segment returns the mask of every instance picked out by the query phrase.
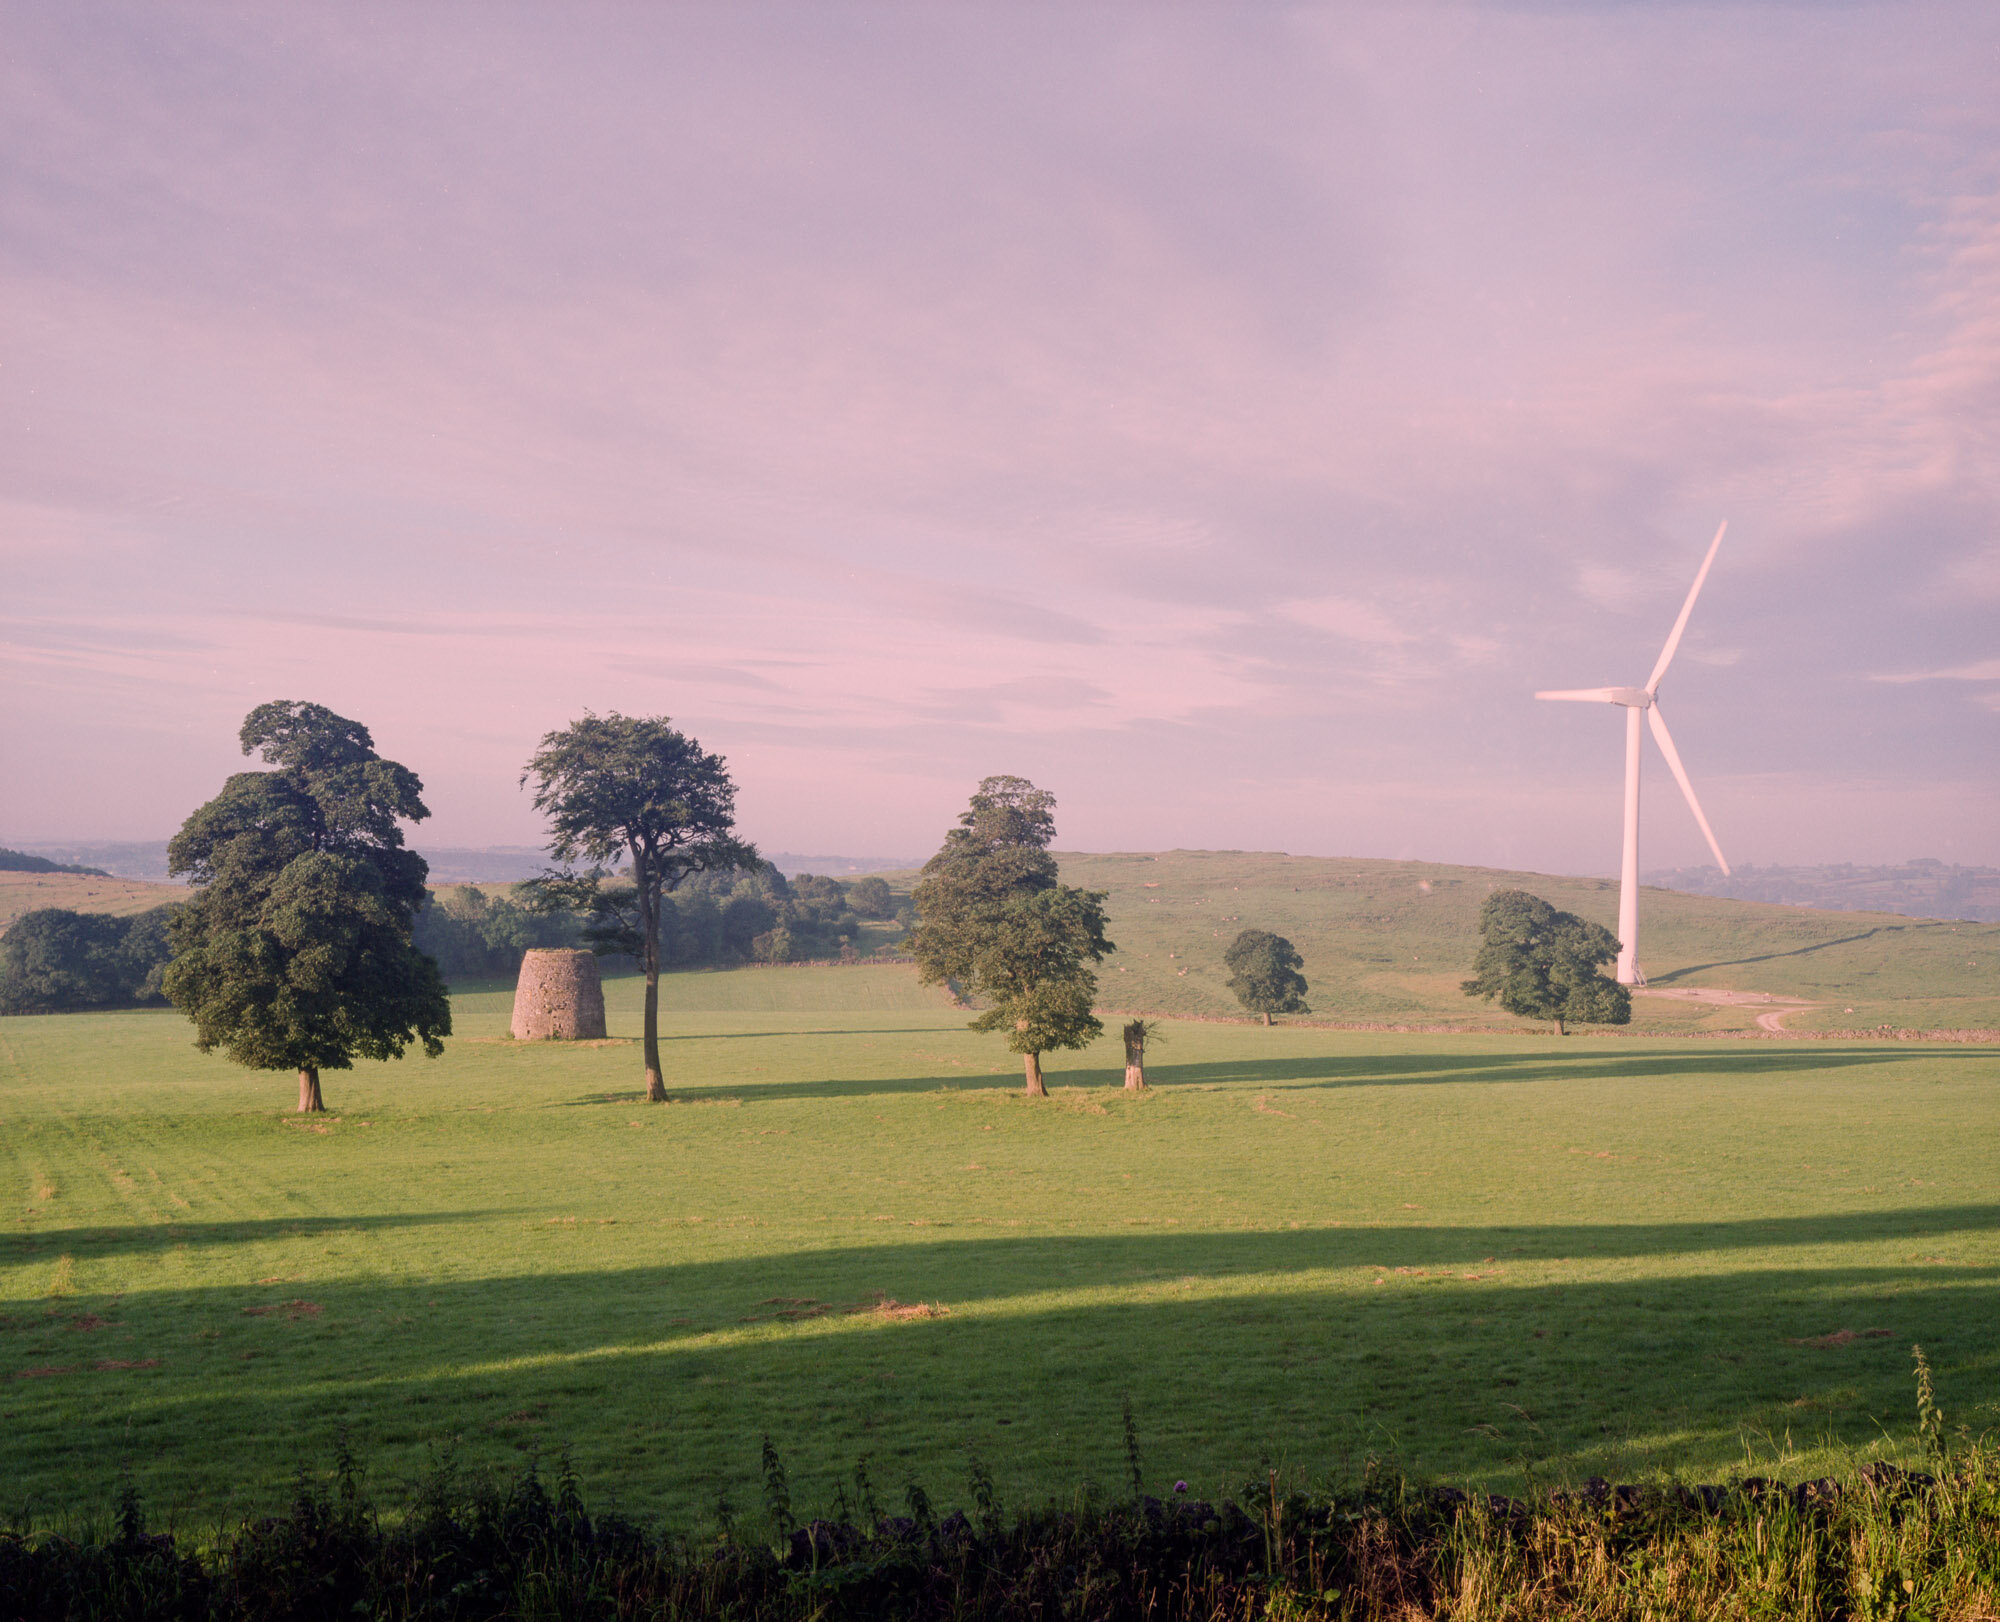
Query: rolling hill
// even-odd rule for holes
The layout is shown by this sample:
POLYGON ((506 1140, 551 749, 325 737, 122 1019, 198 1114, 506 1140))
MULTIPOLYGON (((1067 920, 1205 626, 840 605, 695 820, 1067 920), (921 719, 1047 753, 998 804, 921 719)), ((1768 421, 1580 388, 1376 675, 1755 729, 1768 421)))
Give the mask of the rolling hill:
POLYGON ((124 878, 44 873, 0 872, 0 931, 27 912, 45 908, 62 908, 74 911, 129 916, 163 904, 187 899, 185 887, 124 878))
MULTIPOLYGON (((1477 945, 1477 915, 1486 895, 1501 887, 1526 889, 1563 908, 1615 928, 1618 897, 1615 882, 1429 863, 1304 857, 1272 853, 1175 851, 1060 855, 1064 881, 1106 891, 1116 954, 1103 965, 1101 1000, 1105 1007, 1188 1016, 1237 1016, 1221 954, 1238 929, 1262 926, 1290 938, 1304 956, 1314 1018, 1347 1022, 1410 1023, 1468 1029, 1525 1025, 1458 990, 1477 945)), ((2000 1028, 2000 925, 1956 923, 1850 911, 1829 912, 1647 889, 1642 900, 1641 964, 1653 993, 1635 1000, 1634 1027, 1659 1033, 1756 1029, 1757 1015, 1779 1013, 1791 1030, 1897 1027, 2000 1028), (1694 991, 1723 991, 1800 1001, 1728 1003, 1690 997, 1694 991)))

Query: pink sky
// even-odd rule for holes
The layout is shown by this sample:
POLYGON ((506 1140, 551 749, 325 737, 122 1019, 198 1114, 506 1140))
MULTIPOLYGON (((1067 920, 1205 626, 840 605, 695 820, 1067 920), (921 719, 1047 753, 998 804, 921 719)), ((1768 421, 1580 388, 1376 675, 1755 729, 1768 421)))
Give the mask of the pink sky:
MULTIPOLYGON (((1717 520, 1732 529, 1663 697, 1723 848, 1738 862, 2000 858, 2000 14, 1989 5, 1440 7, 16 6, 0 17, 0 840, 162 837, 240 765, 233 733, 255 702, 309 697, 360 719, 428 785, 430 844, 530 843, 539 827, 515 781, 538 736, 589 708, 671 716, 733 763, 745 832, 775 849, 924 854, 984 773, 1021 772, 1056 792, 1067 847, 1241 846, 1608 871, 1617 859, 1618 715, 1532 701, 1534 688, 1643 681, 1717 520)), ((1648 756, 1647 867, 1707 859, 1657 757, 1648 756)))

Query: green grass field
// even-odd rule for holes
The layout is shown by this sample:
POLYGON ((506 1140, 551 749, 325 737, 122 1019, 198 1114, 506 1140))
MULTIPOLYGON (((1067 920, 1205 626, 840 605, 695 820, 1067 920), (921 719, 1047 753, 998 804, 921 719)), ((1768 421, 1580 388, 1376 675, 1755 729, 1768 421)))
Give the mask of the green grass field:
POLYGON ((1151 1476, 1221 1493, 1269 1459, 1305 1476, 1349 1470, 1374 1453, 1421 1474, 1504 1484, 1593 1473, 1717 1478, 1749 1460, 1809 1470, 1852 1448, 1909 1456, 1911 1341, 1926 1345, 1954 1423, 2000 1418, 2000 1050, 1972 1046, 1398 1035, 1183 1022, 1152 1054, 1153 1092, 1122 1095, 1111 1043, 1051 1063, 1052 1099, 1022 1099, 1014 1060, 897 968, 687 974, 665 983, 671 1107, 638 1102, 637 981, 612 981, 610 1043, 513 1045, 505 989, 462 992, 446 1057, 327 1074, 328 1119, 291 1117, 292 1081, 194 1054, 179 1016, 157 1012, 0 1020, 0 1472, 10 1512, 101 1509, 127 1464, 155 1507, 199 1524, 275 1503, 296 1466, 324 1463, 344 1424, 391 1502, 445 1444, 476 1466, 570 1445, 595 1496, 692 1521, 723 1491, 754 1505, 760 1435, 781 1447, 801 1507, 822 1506, 862 1454, 887 1500, 912 1476, 949 1501, 963 1496, 963 1448, 977 1448, 1010 1498, 1121 1483, 1120 1405, 1130 1397, 1151 1476))
MULTIPOLYGON (((1315 1019, 1435 1025, 1464 1029, 1518 1027, 1524 1023, 1459 991, 1476 950, 1478 910, 1493 888, 1520 888, 1615 929, 1618 897, 1615 882, 1424 863, 1296 857, 1270 853, 1176 851, 1156 854, 1064 855, 1063 880, 1109 892, 1110 934, 1120 949, 1103 969, 1101 999, 1105 1006, 1199 1016, 1238 1014, 1221 953, 1240 928, 1261 926, 1291 938, 1303 955, 1315 1019)), ((1911 1027, 2000 1029, 2000 925, 1818 911, 1647 889, 1641 899, 1641 966, 1656 989, 1704 987, 1799 998, 1807 1005, 1787 1020, 1793 1030, 1911 1027)), ((1761 1005, 1715 1006, 1642 996, 1635 1000, 1633 1029, 1662 1035, 1753 1030, 1761 1005)))

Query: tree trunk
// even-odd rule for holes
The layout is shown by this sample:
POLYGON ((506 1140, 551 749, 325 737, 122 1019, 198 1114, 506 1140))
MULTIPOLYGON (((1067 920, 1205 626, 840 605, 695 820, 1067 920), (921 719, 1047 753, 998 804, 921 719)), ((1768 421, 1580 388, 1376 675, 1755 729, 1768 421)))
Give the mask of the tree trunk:
POLYGON ((1567 1035, 1564 1021, 1559 1015, 1556 1020, 1558 1037, 1563 1037, 1567 1035))
POLYGON ((1127 1038, 1124 1086, 1126 1090, 1146 1090, 1147 1084, 1143 1067, 1144 1046, 1143 1039, 1136 1041, 1127 1038))
POLYGON ((325 1108, 321 1092, 317 1068, 302 1068, 298 1071, 299 1087, 297 1113, 324 1112, 325 1108))
POLYGON ((1262 1024, 1267 1028, 1272 1026, 1273 1022, 1271 1013, 1267 1010, 1262 1013, 1262 1024))
POLYGON ((664 1083, 658 1044, 658 970, 655 965, 647 970, 644 998, 644 1035, 643 1042, 647 1100, 651 1102, 668 1102, 668 1096, 664 1083))
POLYGON ((650 862, 635 844, 632 848, 634 878, 638 893, 642 938, 642 967, 645 979, 643 1011, 643 1060, 646 1077, 646 1097, 649 1102, 667 1102, 658 1043, 659 920, 658 904, 659 879, 650 862))
POLYGON ((1047 1089, 1039 1059, 1039 1054, 1035 1053, 1024 1054, 1025 1087, 1026 1095, 1034 1097, 1047 1097, 1047 1089))

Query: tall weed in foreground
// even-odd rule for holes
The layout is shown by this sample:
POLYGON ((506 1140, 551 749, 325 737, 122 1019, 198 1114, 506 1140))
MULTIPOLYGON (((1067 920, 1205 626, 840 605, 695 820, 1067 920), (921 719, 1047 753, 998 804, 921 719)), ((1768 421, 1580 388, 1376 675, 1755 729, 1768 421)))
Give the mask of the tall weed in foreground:
MULTIPOLYGON (((1284 1492, 1276 1469, 1247 1484, 1238 1503, 1134 1496, 1106 1507, 1081 1490, 1069 1502, 1007 1511, 976 1454, 966 1464, 977 1515, 940 1513, 917 1481, 905 1486, 906 1515, 883 1516, 861 1459, 853 1483, 862 1521, 797 1521, 783 1465, 768 1437, 759 1457, 773 1542, 736 1535, 734 1513, 718 1500, 719 1535, 703 1540, 646 1530, 615 1515, 593 1516, 566 1454, 551 1493, 534 1461, 507 1485, 463 1475, 448 1452, 438 1458, 405 1518, 388 1524, 370 1508, 343 1440, 329 1488, 302 1472, 287 1511, 253 1521, 195 1554, 147 1528, 143 1504, 128 1480, 102 1528, 0 1533, 0 1618, 119 1618, 217 1622, 267 1618, 536 1619, 785 1622, 996 1622, 1057 1617, 1077 1622, 1573 1622, 2000 1622, 2000 1456, 1983 1441, 1947 1439, 1927 1363, 1917 1350, 1918 1432, 1936 1473, 1905 1472, 1883 1462, 1793 1485, 1756 1477, 1710 1486, 1586 1484, 1526 1501, 1416 1486, 1371 1468, 1354 1491, 1284 1492)), ((1138 1480, 1136 1428, 1127 1412, 1127 1463, 1138 1480)))

